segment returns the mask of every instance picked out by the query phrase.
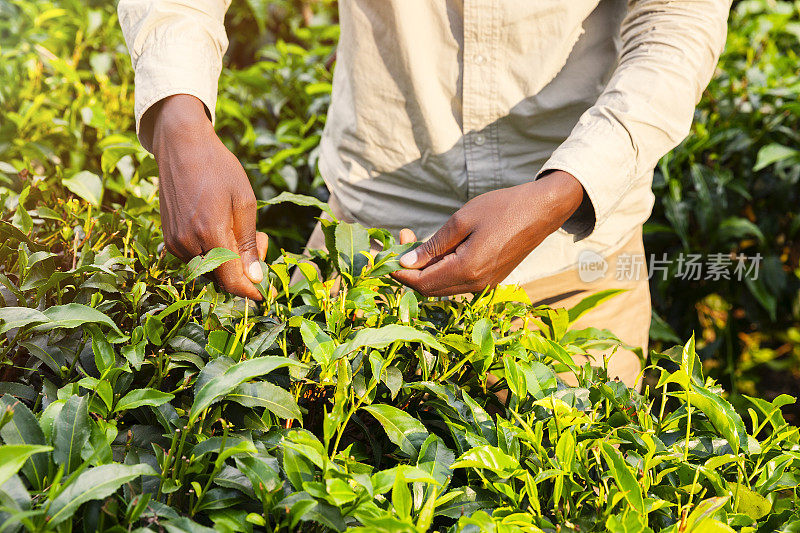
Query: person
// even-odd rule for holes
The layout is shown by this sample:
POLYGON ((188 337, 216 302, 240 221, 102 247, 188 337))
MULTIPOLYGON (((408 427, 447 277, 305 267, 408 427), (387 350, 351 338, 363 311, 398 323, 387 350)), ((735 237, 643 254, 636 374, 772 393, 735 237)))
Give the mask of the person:
MULTIPOLYGON (((630 273, 621 267, 643 259, 642 226, 653 209, 652 176, 657 161, 688 134, 695 106, 710 79, 725 41, 729 0, 339 0, 340 34, 330 110, 321 143, 320 171, 330 191, 330 202, 339 218, 391 230, 405 242, 421 237, 426 242, 403 257, 396 279, 426 295, 444 296, 478 291, 500 283, 520 283, 534 302, 569 307, 584 297, 614 286, 629 289, 581 317, 573 326, 608 328, 630 345, 646 348, 651 312, 646 268, 630 273)), ((217 137, 213 127, 218 78, 227 44, 224 19, 230 0, 120 0, 118 14, 135 70, 135 112, 138 137, 158 161, 162 224, 167 249, 184 261, 219 245, 240 252, 241 260, 224 265, 214 273, 225 291, 259 300, 252 283, 262 279, 257 260, 266 253, 267 236, 256 231, 255 196, 242 166, 217 137)), ((635 384, 641 365, 632 351, 619 350, 610 357, 609 371, 629 385, 635 384)))

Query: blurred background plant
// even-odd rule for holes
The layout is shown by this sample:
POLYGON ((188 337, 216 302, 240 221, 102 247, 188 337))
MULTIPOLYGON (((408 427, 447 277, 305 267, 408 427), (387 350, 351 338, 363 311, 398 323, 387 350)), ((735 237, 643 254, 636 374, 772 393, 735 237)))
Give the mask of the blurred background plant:
MULTIPOLYGON (((652 291, 656 314, 652 331, 654 346, 673 344, 697 331, 698 349, 708 373, 721 381, 737 405, 742 393, 771 399, 783 392, 793 393, 800 382, 800 248, 798 120, 800 113, 800 78, 797 67, 800 48, 800 3, 782 0, 736 1, 731 17, 728 43, 717 74, 699 106, 691 136, 659 163, 653 187, 657 198, 654 214, 646 228, 646 250, 660 259, 666 253, 676 268, 679 253, 762 255, 758 281, 678 279, 674 269, 666 279, 653 279, 652 291)), ((25 208, 44 196, 79 196, 102 211, 121 210, 132 216, 157 217, 156 168, 152 157, 140 147, 133 131, 133 73, 112 2, 61 0, 44 1, 0 0, 0 185, 19 194, 2 195, 3 209, 22 230, 34 230, 25 208)), ((326 199, 327 193, 317 169, 317 148, 329 101, 338 27, 334 0, 234 0, 226 18, 230 44, 220 85, 217 128, 226 145, 240 158, 251 178, 258 197, 266 200, 286 190, 326 199)), ((273 236, 272 257, 282 248, 298 252, 313 225, 316 209, 284 204, 261 210, 260 226, 273 236)), ((63 239, 78 238, 83 228, 66 226, 63 239)))

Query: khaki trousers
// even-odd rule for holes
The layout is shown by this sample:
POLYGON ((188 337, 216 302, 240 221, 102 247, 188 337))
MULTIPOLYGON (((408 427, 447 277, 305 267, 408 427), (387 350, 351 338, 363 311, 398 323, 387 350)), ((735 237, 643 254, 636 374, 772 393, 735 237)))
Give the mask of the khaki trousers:
MULTIPOLYGON (((596 254, 590 257, 591 262, 582 262, 584 269, 577 268, 536 280, 522 286, 534 305, 547 305, 554 308, 570 308, 592 294, 609 289, 626 289, 626 291, 607 300, 585 314, 574 323, 571 329, 581 329, 591 327, 609 330, 628 345, 642 348, 644 355, 648 353, 649 332, 651 317, 651 304, 641 227, 619 250, 607 255, 596 254), (605 274, 592 281, 591 273, 600 271, 588 269, 590 264, 606 266, 605 274)), ((603 366, 603 356, 610 357, 608 364, 610 378, 616 377, 630 387, 641 388, 641 364, 638 357, 633 351, 618 348, 603 351, 593 350, 589 351, 593 366, 603 366)), ((561 376, 567 383, 575 384, 574 375, 561 376)), ((589 359, 585 356, 577 356, 575 361, 582 365, 589 359)))
MULTIPOLYGON (((583 271, 578 268, 535 280, 522 286, 534 305, 547 305, 554 308, 570 308, 592 294, 608 289, 626 289, 626 291, 600 304, 577 320, 570 329, 581 329, 591 327, 609 330, 628 345, 642 348, 646 356, 648 348, 651 306, 641 227, 621 248, 610 254, 590 254, 590 260, 581 263, 584 267, 583 271), (587 281, 593 277, 587 270, 591 265, 607 267, 603 275, 592 281, 587 281)), ((588 356, 576 356, 576 362, 582 365, 591 359, 594 366, 603 366, 603 356, 610 357, 608 364, 610 378, 616 377, 630 387, 641 388, 641 364, 637 355, 629 350, 617 348, 603 351, 591 350, 588 356)), ((307 243, 307 249, 326 249, 325 241, 319 222, 307 243)), ((338 220, 348 222, 353 220, 332 195, 329 203, 338 220)), ((574 385, 576 379, 571 374, 561 376, 564 381, 574 385)))

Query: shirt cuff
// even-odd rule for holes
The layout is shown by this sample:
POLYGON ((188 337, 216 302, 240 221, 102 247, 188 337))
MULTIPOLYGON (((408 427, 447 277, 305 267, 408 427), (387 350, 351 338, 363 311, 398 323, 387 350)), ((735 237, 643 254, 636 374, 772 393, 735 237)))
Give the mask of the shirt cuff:
POLYGON ((150 152, 152 148, 152 124, 147 111, 154 105, 165 98, 178 94, 188 94, 201 100, 205 106, 207 113, 213 124, 217 97, 217 82, 221 69, 218 48, 213 43, 203 44, 196 42, 190 45, 180 40, 149 47, 143 51, 137 62, 135 73, 135 105, 136 131, 142 146, 150 152))
POLYGON ((576 178, 583 187, 584 195, 579 207, 561 227, 567 233, 573 235, 574 241, 579 241, 591 235, 597 224, 597 207, 600 201, 598 193, 580 171, 567 164, 558 161, 551 157, 535 177, 536 180, 554 171, 566 172, 576 178))

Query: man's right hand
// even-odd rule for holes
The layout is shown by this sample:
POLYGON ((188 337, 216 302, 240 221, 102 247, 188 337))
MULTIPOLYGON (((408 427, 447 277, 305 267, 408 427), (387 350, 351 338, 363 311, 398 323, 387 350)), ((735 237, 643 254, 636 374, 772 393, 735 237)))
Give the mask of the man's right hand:
POLYGON ((265 260, 268 242, 266 233, 256 232, 256 198, 243 168, 237 159, 218 138, 200 100, 190 95, 175 95, 162 100, 153 110, 153 150, 159 170, 160 209, 163 233, 167 250, 184 261, 218 247, 227 248, 239 254, 241 258, 225 263, 214 271, 216 279, 226 292, 260 301, 262 297, 253 284, 261 281, 263 276, 259 260, 265 260))

